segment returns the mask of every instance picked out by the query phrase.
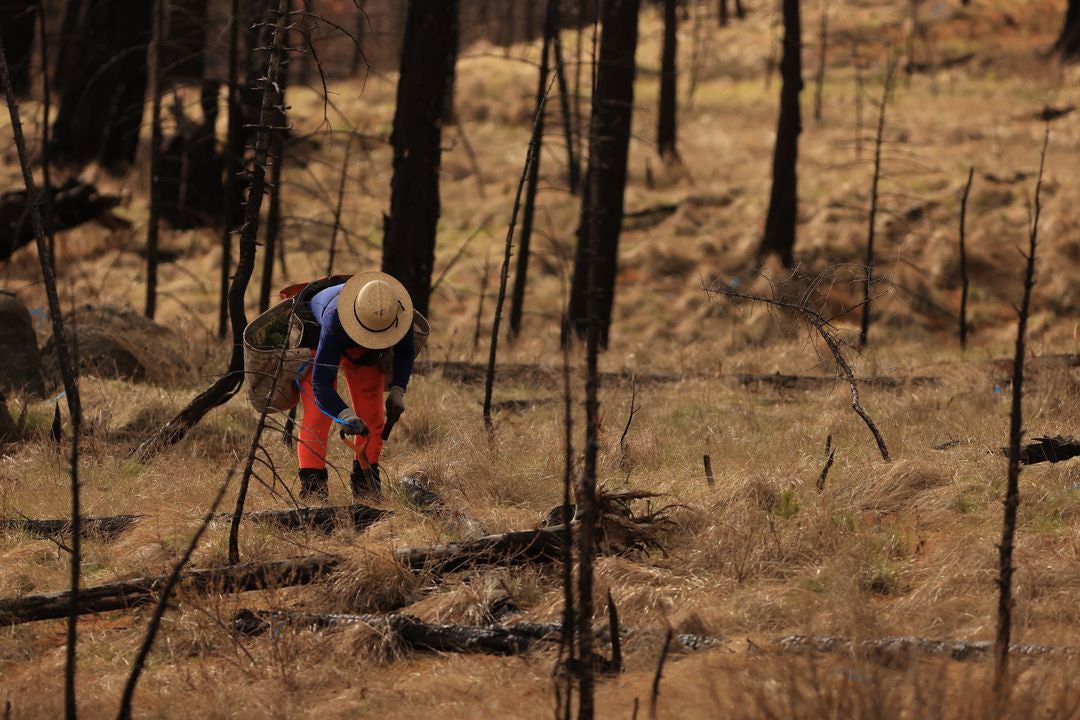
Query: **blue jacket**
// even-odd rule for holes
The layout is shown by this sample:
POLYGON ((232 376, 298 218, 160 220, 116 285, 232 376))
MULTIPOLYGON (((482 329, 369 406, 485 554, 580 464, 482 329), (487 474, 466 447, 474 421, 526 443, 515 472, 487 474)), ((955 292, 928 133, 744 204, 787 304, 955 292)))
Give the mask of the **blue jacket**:
MULTIPOLYGON (((346 334, 337 313, 339 296, 344 285, 336 285, 318 292, 310 302, 310 309, 320 327, 319 340, 315 355, 312 382, 316 404, 324 412, 336 418, 347 406, 334 387, 343 355, 349 350, 361 347, 346 334)), ((392 348, 394 355, 392 385, 406 389, 412 372, 415 356, 413 331, 411 324, 408 334, 392 348)))

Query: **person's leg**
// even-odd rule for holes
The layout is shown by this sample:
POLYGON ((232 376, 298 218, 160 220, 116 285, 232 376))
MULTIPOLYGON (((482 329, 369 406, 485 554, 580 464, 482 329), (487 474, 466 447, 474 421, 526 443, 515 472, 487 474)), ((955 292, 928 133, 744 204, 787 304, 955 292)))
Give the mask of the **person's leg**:
POLYGON ((312 494, 328 498, 328 475, 326 469, 326 459, 329 433, 332 420, 316 406, 312 385, 312 369, 310 365, 301 378, 301 398, 303 409, 297 445, 301 497, 312 494))
POLYGON ((385 420, 385 412, 383 398, 385 378, 380 370, 374 366, 357 366, 347 363, 345 375, 354 412, 366 423, 369 429, 365 454, 367 463, 371 468, 371 477, 366 477, 358 456, 354 460, 351 482, 354 495, 359 496, 370 494, 379 495, 381 488, 381 481, 379 463, 383 442, 381 435, 385 420))

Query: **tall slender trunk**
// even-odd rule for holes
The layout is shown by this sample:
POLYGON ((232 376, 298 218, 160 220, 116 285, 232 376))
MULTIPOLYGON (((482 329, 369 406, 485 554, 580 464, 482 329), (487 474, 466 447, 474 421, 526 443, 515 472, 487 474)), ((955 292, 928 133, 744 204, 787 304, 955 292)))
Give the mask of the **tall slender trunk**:
POLYGON ((155 16, 153 26, 153 41, 151 51, 152 85, 152 116, 149 209, 146 252, 147 258, 147 268, 145 314, 147 318, 153 319, 156 311, 158 256, 161 199, 160 184, 162 145, 162 130, 161 123, 164 64, 163 44, 166 0, 155 0, 155 16))
POLYGON ((822 118, 823 100, 823 93, 827 61, 828 35, 828 19, 829 7, 827 3, 822 7, 819 29, 819 45, 817 69, 815 77, 814 120, 820 122, 822 118))
POLYGON ((894 82, 896 63, 891 59, 888 66, 880 103, 875 143, 874 164, 870 195, 864 281, 863 286, 864 292, 860 330, 860 347, 866 347, 868 340, 868 335, 871 318, 871 311, 873 280, 874 254, 879 195, 878 191, 881 174, 881 151, 883 143, 887 103, 894 82))
POLYGON ((1047 127, 1036 186, 1025 271, 1023 297, 1019 311, 1013 368, 1009 439, 1008 473, 1003 512, 1002 539, 999 545, 999 599, 997 611, 997 630, 994 650, 995 660, 994 687, 998 707, 1003 705, 1009 690, 1008 665, 1012 623, 1012 585, 1014 540, 1018 508, 1020 503, 1019 485, 1020 473, 1020 448, 1023 432, 1023 389, 1025 358, 1025 340, 1034 282, 1039 223, 1041 212, 1041 191, 1046 154, 1049 141, 1049 127, 1047 127))
MULTIPOLYGON (((272 134, 270 142, 271 173, 269 191, 269 205, 267 217, 260 291, 259 307, 260 312, 269 309, 276 247, 283 240, 280 236, 281 214, 281 187, 287 147, 284 131, 280 130, 272 134)), ((288 124, 286 105, 289 63, 283 61, 279 70, 277 83, 273 86, 272 113, 271 123, 278 128, 285 128, 288 124)))
POLYGON ((76 365, 73 360, 67 338, 57 288, 55 270, 47 247, 42 212, 42 198, 36 187, 22 129, 21 121, 3 46, 0 39, 0 83, 5 95, 15 145, 28 200, 38 256, 55 339, 58 362, 70 416, 72 439, 70 462, 71 526, 70 555, 70 603, 66 639, 65 684, 65 717, 69 720, 76 719, 76 700, 77 620, 79 613, 79 592, 81 568, 80 493, 78 473, 79 441, 82 418, 76 365))
POLYGON ((225 150, 224 220, 221 239, 221 254, 218 337, 222 339, 226 337, 229 318, 229 302, 228 298, 232 263, 232 237, 238 213, 237 176, 243 151, 240 140, 242 120, 238 84, 238 52, 240 25, 240 0, 231 0, 228 55, 227 106, 227 136, 225 150))
POLYGON ((451 81, 457 53, 458 0, 431 2, 412 0, 408 8, 391 141, 393 152, 390 214, 384 218, 384 231, 382 269, 400 280, 408 290, 417 310, 428 315, 438 218, 440 213, 439 170, 441 159, 441 138, 447 86, 451 81))
POLYGON ((512 292, 508 328, 509 339, 515 339, 520 332, 530 254, 530 246, 540 168, 545 117, 542 110, 545 104, 549 71, 549 52, 554 36, 558 31, 554 23, 558 0, 549 0, 542 45, 542 53, 536 97, 536 112, 530 150, 531 162, 528 168, 526 190, 514 283, 512 292))
POLYGON ((678 154, 676 141, 677 131, 676 119, 677 113, 677 33, 678 27, 677 0, 663 0, 664 12, 664 35, 662 48, 659 111, 657 131, 657 143, 659 154, 669 162, 678 161, 678 154))
POLYGON ((728 0, 718 0, 718 21, 721 26, 728 26, 730 17, 729 4, 728 0))
MULTIPOLYGON (((591 291, 597 293, 598 340, 601 346, 607 346, 612 313, 618 260, 618 247, 623 215, 629 141, 631 130, 639 0, 610 0, 603 5, 602 16, 603 25, 590 124, 590 149, 571 292, 569 315, 571 327, 578 335, 587 335, 590 326, 588 310, 589 274, 589 258, 594 246, 598 259, 597 282, 591 291)), ((564 332, 564 341, 570 340, 564 332)))
POLYGON ((785 266, 790 267, 794 264, 794 251, 798 208, 797 181, 798 138, 802 129, 799 96, 803 86, 802 74, 800 0, 783 0, 784 39, 781 66, 782 83, 776 142, 773 163, 773 181, 764 233, 758 253, 759 261, 769 254, 776 254, 785 266))
POLYGON ((1054 47, 1066 60, 1075 60, 1080 58, 1080 0, 1069 0, 1061 32, 1054 47))
POLYGON ((326 275, 332 276, 335 258, 337 238, 340 230, 344 199, 348 176, 348 171, 351 149, 353 142, 354 134, 350 132, 343 157, 341 173, 339 183, 337 202, 335 208, 334 222, 329 245, 326 275))
POLYGON ((554 14, 554 30, 552 38, 555 71, 558 84, 560 102, 567 155, 567 161, 568 181, 570 193, 575 195, 579 192, 580 180, 580 165, 577 153, 577 140, 575 136, 574 127, 575 118, 566 75, 566 70, 561 39, 561 18, 559 11, 558 4, 554 2, 554 8, 549 2, 549 12, 554 14))

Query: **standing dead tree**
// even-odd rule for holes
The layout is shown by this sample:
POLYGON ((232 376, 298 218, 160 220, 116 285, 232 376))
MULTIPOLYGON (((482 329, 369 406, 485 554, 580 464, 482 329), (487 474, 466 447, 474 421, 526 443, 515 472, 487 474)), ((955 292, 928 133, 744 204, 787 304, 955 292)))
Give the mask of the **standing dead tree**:
POLYGON ((168 607, 171 595, 180 579, 183 569, 187 564, 222 500, 232 477, 231 471, 226 478, 212 504, 203 519, 201 524, 191 539, 183 555, 175 564, 161 592, 156 606, 147 627, 147 631, 134 662, 124 689, 118 714, 118 720, 130 720, 132 716, 131 709, 134 693, 149 654, 155 641, 164 612, 168 607))
POLYGON ((1041 191, 1049 138, 1049 126, 1047 126, 1040 162, 1040 167, 1035 189, 1031 226, 1029 232, 1022 304, 1018 311, 1018 324, 1013 369, 1009 440, 1008 474, 1003 516, 1002 537, 999 547, 999 562, 997 624, 995 647, 994 693, 999 705, 1005 700, 1009 689, 1008 664, 1012 622, 1012 600, 1013 553, 1017 514, 1020 501, 1019 488, 1023 426, 1023 391, 1025 352, 1025 339, 1035 278, 1035 268, 1039 223, 1041 212, 1041 191))
POLYGON ((570 98, 561 38, 561 17, 557 0, 552 0, 549 4, 550 22, 553 28, 551 39, 554 61, 555 74, 557 79, 567 156, 568 185, 570 193, 576 195, 580 185, 580 164, 576 153, 577 141, 574 130, 574 112, 570 98))
POLYGON ((164 89, 164 63, 163 42, 165 30, 165 0, 156 0, 153 24, 153 40, 151 46, 152 96, 150 184, 149 193, 150 201, 146 248, 147 268, 145 315, 152 320, 156 314, 158 254, 161 203, 160 180, 162 152, 162 96, 164 89))
POLYGON ((435 252, 437 224, 440 213, 439 170, 441 159, 441 137, 448 86, 452 84, 457 54, 459 0, 432 2, 414 0, 409 3, 402 52, 391 141, 393 148, 390 212, 384 218, 382 270, 400 280, 409 292, 415 307, 421 313, 428 313, 435 252))
POLYGON ((508 332, 509 339, 513 340, 520 332, 531 247, 531 240, 538 186, 545 117, 544 107, 548 90, 549 52, 554 36, 558 34, 557 19, 557 0, 549 0, 541 52, 541 60, 536 98, 533 134, 529 148, 530 158, 529 162, 521 231, 518 244, 518 251, 514 282, 511 298, 508 332))
POLYGON ((896 62, 895 58, 890 58, 887 68, 881 99, 879 104, 877 128, 875 136, 874 164, 870 194, 870 204, 868 214, 868 224, 862 310, 859 342, 861 347, 866 347, 871 317, 871 307, 873 284, 874 247, 879 195, 878 191, 881 175, 881 154, 884 137, 884 133, 887 103, 894 84, 896 62))
POLYGON ((823 97, 824 82, 827 64, 829 5, 827 1, 823 6, 821 12, 819 30, 818 62, 815 76, 814 119, 819 123, 822 119, 823 97))
POLYGON ((341 219, 345 193, 348 177, 348 170, 352 146, 355 134, 350 131, 343 156, 341 173, 339 182, 337 202, 335 206, 334 220, 329 244, 326 275, 330 277, 333 273, 333 268, 335 259, 337 238, 341 228, 341 219))
POLYGON ((71 420, 72 440, 70 464, 71 522, 72 535, 70 547, 70 593, 66 645, 65 684, 65 715, 71 720, 76 717, 75 675, 81 558, 80 519, 81 515, 78 471, 79 443, 82 417, 76 366, 72 358, 65 331, 52 256, 48 249, 42 212, 42 198, 35 185, 14 90, 5 56, 2 41, 0 41, 0 83, 4 92, 32 221, 37 252, 42 274, 56 346, 57 357, 71 420))
POLYGON ((674 162, 678 160, 677 141, 677 69, 676 65, 678 28, 677 0, 663 0, 664 18, 664 29, 661 58, 660 94, 657 133, 657 145, 660 156, 667 162, 674 162))
POLYGON ((772 186, 764 233, 758 252, 758 264, 768 255, 776 255, 787 268, 794 264, 794 250, 798 209, 797 176, 798 138, 802 129, 799 96, 803 87, 802 73, 800 0, 783 0, 783 22, 784 26, 783 53, 780 65, 782 80, 780 107, 774 153, 772 186))
POLYGON ((966 244, 965 232, 966 228, 966 211, 974 174, 974 166, 969 169, 968 179, 962 195, 961 202, 959 229, 959 270, 961 277, 961 299, 959 317, 959 337, 962 350, 966 348, 966 341, 969 329, 967 322, 967 310, 969 290, 970 285, 967 267, 966 244))
POLYGON ((537 164, 540 147, 546 101, 551 83, 547 85, 539 99, 523 168, 516 190, 505 242, 504 253, 500 274, 500 282, 495 306, 485 384, 483 415, 485 426, 490 432, 493 428, 491 413, 493 387, 496 368, 498 337, 505 298, 513 246, 513 237, 523 189, 527 179, 531 176, 531 169, 537 164))
POLYGON ((705 288, 708 295, 720 295, 730 298, 773 306, 793 311, 805 319, 818 333, 833 356, 838 372, 849 384, 852 398, 852 407, 866 425, 873 436, 880 454, 885 462, 891 462, 891 456, 883 436, 873 419, 862 406, 856 376, 844 353, 841 342, 836 335, 836 328, 818 312, 803 304, 772 298, 742 293, 721 285, 717 285, 711 288, 705 288))
POLYGON ((266 170, 271 134, 285 129, 272 125, 278 111, 273 104, 277 96, 275 88, 285 52, 284 31, 288 16, 286 0, 279 0, 265 78, 260 81, 262 93, 258 124, 256 128, 254 155, 248 175, 250 179, 243 224, 240 229, 240 252, 235 274, 229 288, 229 309, 233 340, 232 352, 228 368, 209 388, 195 398, 175 417, 139 446, 134 453, 139 462, 147 462, 166 445, 176 443, 212 409, 226 402, 240 390, 244 380, 243 332, 247 324, 244 299, 254 268, 260 214, 266 182, 266 170))
MULTIPOLYGON (((610 328, 618 261, 618 248, 623 216, 629 142, 631 131, 635 69, 634 59, 638 38, 639 0, 613 0, 602 4, 602 28, 589 131, 590 152, 580 220, 568 315, 571 327, 580 336, 588 334, 588 292, 597 293, 597 316, 600 322, 599 343, 606 348, 610 328), (595 251, 600 259, 596 284, 589 284, 590 254, 595 251)), ((569 328, 565 329, 563 340, 569 341, 569 328)))

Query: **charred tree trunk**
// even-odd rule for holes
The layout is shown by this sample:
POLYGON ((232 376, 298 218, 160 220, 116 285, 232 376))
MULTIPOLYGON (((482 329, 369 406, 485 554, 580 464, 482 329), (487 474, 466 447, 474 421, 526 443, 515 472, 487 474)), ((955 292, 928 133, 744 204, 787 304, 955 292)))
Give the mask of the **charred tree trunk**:
POLYGON ((121 172, 134 162, 147 84, 147 49, 151 34, 153 4, 149 2, 126 3, 115 0, 85 0, 81 5, 77 37, 67 40, 75 46, 69 49, 54 131, 54 159, 77 165, 97 160, 112 172, 121 172))
POLYGON ((548 0, 548 10, 544 28, 541 62, 537 89, 533 137, 529 151, 531 158, 528 171, 519 247, 508 324, 508 335, 512 340, 520 333, 528 268, 532 227, 534 218, 545 118, 544 108, 547 92, 549 69, 549 53, 554 35, 558 32, 555 22, 558 0, 548 0))
POLYGON ((406 23, 391 142, 394 154, 390 212, 384 219, 382 270, 399 279, 408 290, 417 311, 428 314, 437 225, 440 209, 438 172, 441 160, 441 133, 447 87, 451 82, 457 53, 458 0, 442 0, 435 3, 413 0, 409 5, 406 23))
POLYGON ((177 80, 189 80, 200 81, 205 75, 205 50, 206 32, 209 25, 209 0, 171 0, 165 28, 166 43, 162 49, 163 73, 166 82, 177 80))
POLYGON ((664 12, 664 35, 662 48, 659 111, 657 134, 657 145, 660 156, 669 162, 678 161, 678 156, 676 139, 677 133, 677 69, 676 65, 677 53, 677 33, 678 29, 677 0, 663 0, 664 12))
POLYGON ((758 253, 759 261, 769 254, 776 254, 785 266, 790 267, 794 264, 794 250, 798 207, 797 180, 798 137, 802 129, 799 96, 803 86, 802 74, 800 0, 783 0, 784 39, 781 66, 782 84, 777 133, 773 164, 773 181, 764 234, 758 253))
POLYGON ((1080 57, 1080 0, 1069 0, 1061 33, 1055 44, 1055 49, 1067 60, 1075 60, 1080 57))
POLYGON ((548 10, 555 16, 551 21, 554 28, 552 36, 552 48, 554 52, 554 64, 559 93, 567 155, 568 181, 570 193, 575 195, 579 192, 580 180, 580 166, 576 152, 577 142, 574 130, 574 110, 571 102, 561 39, 561 19, 559 12, 558 4, 554 2, 554 7, 548 10))
MULTIPOLYGON (((260 291, 259 308, 260 312, 267 310, 270 304, 275 252, 278 243, 282 241, 280 237, 281 213, 281 183, 287 143, 283 131, 274 133, 271 139, 271 158, 272 162, 266 230, 260 291)), ((279 79, 274 92, 274 107, 272 124, 279 128, 287 128, 286 99, 285 95, 288 82, 288 62, 283 62, 279 72, 279 79)))
POLYGON ((38 0, 0 0, 0 43, 5 49, 5 59, 8 65, 12 88, 16 96, 22 96, 30 89, 30 66, 32 55, 34 36, 34 29, 38 8, 38 0))
POLYGON ((864 291, 860 329, 860 347, 865 348, 868 342, 868 335, 871 318, 871 309, 873 282, 874 253, 879 196, 878 190, 881 176, 881 160, 887 104, 892 89, 896 64, 890 59, 880 102, 875 144, 874 165, 870 193, 870 204, 868 216, 868 231, 866 251, 865 272, 863 287, 864 291))
POLYGON ((231 6, 228 57, 228 107, 227 136, 225 150, 224 219, 221 241, 221 256, 218 336, 223 340, 226 336, 229 318, 229 304, 228 299, 232 260, 232 236, 238 217, 239 199, 236 192, 237 184, 237 175, 241 167, 243 155, 243 144, 241 139, 243 122, 240 104, 238 69, 239 34, 241 21, 239 0, 232 0, 231 6))
POLYGON ((726 26, 729 24, 730 16, 729 4, 728 0, 718 0, 718 21, 720 26, 726 26))
POLYGON ((596 292, 599 344, 607 346, 613 304, 619 240, 623 214, 627 159, 631 128, 639 6, 639 0, 611 0, 603 5, 602 18, 603 25, 590 124, 590 152, 582 210, 569 309, 569 322, 577 335, 586 336, 589 329, 588 292, 596 292), (589 258, 594 246, 598 262, 596 285, 589 286, 589 258))
POLYGON ((136 454, 140 462, 145 462, 155 455, 164 445, 176 443, 213 408, 222 404, 238 392, 244 380, 243 332, 247 324, 245 305, 245 294, 254 269, 259 221, 266 181, 265 176, 271 136, 282 128, 273 124, 279 110, 273 105, 277 95, 275 91, 284 52, 284 28, 287 16, 287 0, 280 0, 276 11, 274 40, 269 52, 265 77, 260 83, 262 96, 253 157, 248 175, 250 179, 243 221, 240 231, 240 251, 236 271, 229 288, 228 305, 233 338, 232 353, 227 371, 209 388, 197 397, 174 418, 137 449, 136 454))
POLYGON ((153 75, 152 89, 151 150, 149 197, 150 201, 146 248, 147 268, 145 314, 147 318, 153 319, 156 311, 158 252, 161 211, 161 194, 160 190, 162 147, 162 94, 164 90, 164 64, 165 0, 156 0, 151 64, 153 75))

